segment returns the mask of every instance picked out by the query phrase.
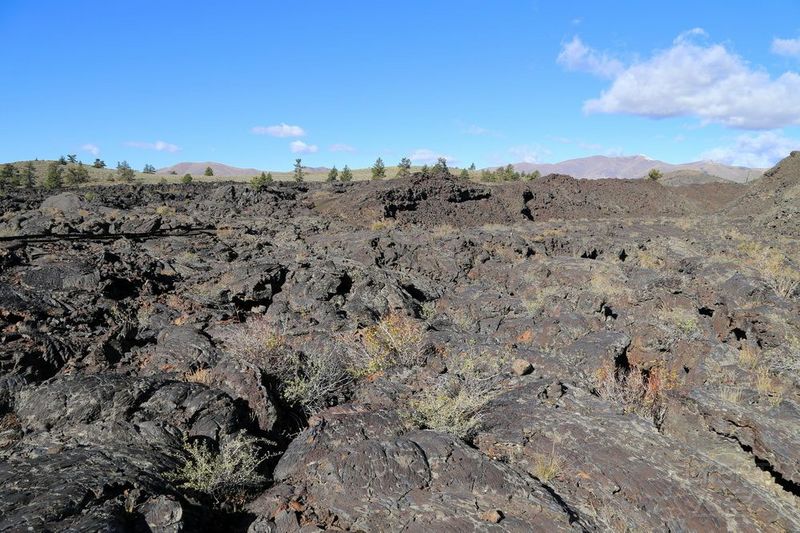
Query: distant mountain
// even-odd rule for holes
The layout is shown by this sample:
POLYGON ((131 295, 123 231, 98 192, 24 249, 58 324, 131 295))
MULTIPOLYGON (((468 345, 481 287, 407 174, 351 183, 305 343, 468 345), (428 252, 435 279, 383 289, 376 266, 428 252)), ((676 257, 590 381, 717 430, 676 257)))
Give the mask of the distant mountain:
POLYGON ((593 156, 569 160, 553 164, 525 163, 518 163, 514 165, 516 170, 530 172, 537 169, 542 175, 554 173, 569 175, 576 178, 590 179, 609 178, 635 179, 644 177, 653 168, 659 169, 665 174, 676 171, 685 170, 698 171, 705 174, 740 183, 756 179, 762 175, 765 169, 731 166, 709 161, 701 161, 682 164, 672 164, 652 159, 641 155, 621 157, 593 156))
POLYGON ((157 174, 170 174, 173 172, 179 175, 183 175, 188 173, 197 176, 202 176, 207 167, 211 167, 216 177, 250 176, 260 174, 261 170, 250 168, 240 168, 214 162, 182 162, 175 165, 157 170, 157 174))

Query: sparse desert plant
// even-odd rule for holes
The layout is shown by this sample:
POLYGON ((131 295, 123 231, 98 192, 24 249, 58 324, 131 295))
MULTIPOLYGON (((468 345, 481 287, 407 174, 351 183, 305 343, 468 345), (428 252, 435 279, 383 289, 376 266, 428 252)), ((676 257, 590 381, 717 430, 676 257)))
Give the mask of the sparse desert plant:
POLYGON ((634 412, 643 417, 652 419, 657 426, 661 424, 666 413, 666 392, 677 386, 677 374, 668 371, 660 365, 654 365, 646 371, 635 365, 631 365, 627 368, 616 368, 610 362, 599 368, 594 374, 595 393, 600 397, 623 406, 626 411, 634 412))
POLYGON ((280 391, 282 398, 291 404, 299 406, 309 415, 314 413, 328 406, 331 399, 337 397, 352 382, 352 376, 340 354, 331 348, 301 354, 295 351, 287 354, 287 364, 281 365, 283 375, 277 377, 281 380, 280 391))
POLYGON ((342 354, 338 351, 328 348, 301 353, 292 349, 281 334, 263 318, 253 318, 245 323, 233 327, 224 335, 225 348, 231 355, 254 364, 266 374, 274 377, 280 395, 287 403, 299 407, 309 414, 313 413, 328 405, 330 401, 341 393, 352 380, 349 370, 349 361, 345 361, 342 354))
POLYGON ((508 357, 492 356, 480 350, 469 350, 447 359, 448 374, 431 387, 427 388, 409 402, 411 421, 421 427, 449 433, 468 441, 479 427, 479 415, 486 405, 497 394, 498 384, 503 366, 507 364, 508 357))
POLYGON ((664 323, 670 325, 685 335, 692 335, 697 332, 700 323, 698 317, 691 311, 680 308, 661 309, 658 314, 658 318, 664 323))
POLYGON ((742 367, 753 370, 758 365, 761 360, 758 350, 750 343, 746 343, 739 349, 738 358, 739 363, 742 367))
POLYGON ((548 453, 542 453, 538 452, 533 455, 533 473, 539 481, 545 484, 558 477, 562 472, 566 462, 556 452, 556 439, 553 439, 551 451, 548 453))
POLYGON ((175 208, 170 206, 165 205, 161 205, 161 206, 156 207, 155 212, 157 215, 162 216, 174 215, 176 212, 175 208))
POLYGON ((239 434, 222 442, 218 451, 201 442, 184 442, 184 464, 167 478, 177 482, 182 486, 209 495, 218 503, 238 497, 243 493, 247 493, 266 481, 258 472, 258 468, 270 456, 261 451, 261 446, 269 443, 243 434, 239 434))
POLYGON ((738 246, 738 250, 746 255, 751 263, 760 271, 768 283, 775 291, 779 295, 784 298, 790 298, 795 294, 800 286, 800 269, 781 251, 759 243, 737 232, 731 237, 741 241, 738 246))
POLYGON ((374 231, 379 231, 389 229, 393 229, 396 225, 396 221, 393 219, 382 219, 374 221, 370 226, 370 229, 374 231))
POLYGON ((274 327, 261 317, 254 317, 244 323, 233 326, 222 336, 227 352, 238 358, 255 364, 264 369, 275 367, 280 364, 280 360, 285 352, 289 350, 285 339, 274 327))
POLYGON ((720 395, 721 399, 727 402, 734 404, 740 404, 742 397, 742 391, 741 387, 735 386, 723 385, 720 389, 720 395))
POLYGON ((486 403, 486 399, 475 394, 463 386, 457 386, 455 390, 450 390, 446 387, 440 386, 429 389, 426 389, 410 403, 412 421, 421 427, 449 433, 467 441, 478 425, 477 416, 486 403))
POLYGON ((206 385, 210 385, 212 381, 212 375, 210 369, 206 368, 199 368, 193 371, 188 372, 183 376, 187 382, 198 383, 206 385))
POLYGON ((374 374, 396 366, 409 367, 421 364, 424 360, 423 347, 425 339, 424 328, 415 320, 396 313, 389 313, 374 325, 340 337, 354 376, 362 377, 374 374))
POLYGON ((755 376, 755 383, 756 389, 760 395, 766 399, 771 405, 777 405, 781 403, 784 393, 784 389, 769 372, 766 367, 760 367, 756 369, 755 376))

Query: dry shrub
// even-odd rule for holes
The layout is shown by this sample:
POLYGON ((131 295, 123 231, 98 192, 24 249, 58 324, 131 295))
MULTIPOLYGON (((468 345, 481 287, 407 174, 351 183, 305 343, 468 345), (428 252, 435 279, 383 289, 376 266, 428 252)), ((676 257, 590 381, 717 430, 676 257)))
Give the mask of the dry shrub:
POLYGON ((565 463, 564 459, 557 454, 555 449, 556 439, 553 439, 552 447, 550 453, 533 453, 533 473, 539 481, 545 484, 558 477, 564 469, 565 463))
POLYGON ((262 445, 271 443, 253 438, 243 434, 239 434, 234 437, 226 440, 220 445, 219 450, 214 450, 205 443, 196 442, 184 444, 184 464, 175 472, 167 477, 184 487, 207 494, 217 502, 233 500, 263 484, 265 480, 258 472, 259 466, 271 456, 261 451, 262 445))
POLYGON ((759 270, 776 293, 784 298, 790 298, 795 294, 800 286, 800 270, 785 254, 778 250, 751 240, 746 240, 742 237, 743 241, 738 246, 739 251, 744 253, 755 267, 759 270))
POLYGON ((340 396, 351 380, 347 362, 338 351, 329 348, 319 349, 307 352, 299 352, 291 348, 284 337, 262 318, 254 318, 243 324, 232 327, 224 337, 226 349, 232 355, 256 365, 266 374, 273 377, 277 383, 278 392, 287 403, 300 407, 309 415, 325 407, 340 396))
POLYGON ((269 373, 271 368, 282 366, 285 353, 288 349, 286 339, 271 325, 264 319, 260 317, 253 317, 245 323, 230 327, 224 335, 223 339, 227 352, 239 359, 253 363, 269 373))
POLYGON ((694 312, 680 308, 673 308, 671 309, 662 309, 659 313, 659 319, 663 322, 671 325, 685 335, 692 335, 698 331, 699 327, 699 320, 694 312))
POLYGON ((374 325, 343 336, 341 340, 353 375, 357 377, 369 376, 393 367, 412 367, 424 363, 423 349, 425 338, 424 329, 417 321, 396 313, 390 313, 374 325))
POLYGON ((482 410, 497 394, 502 369, 510 357, 493 355, 483 351, 473 349, 447 358, 448 374, 440 379, 433 387, 427 388, 409 402, 411 421, 421 427, 449 433, 465 440, 470 440, 479 426, 479 417, 482 410))
POLYGON ((760 367, 756 369, 755 378, 755 383, 756 389, 760 395, 766 399, 771 405, 775 406, 781 403, 785 390, 769 372, 766 367, 760 367))
POLYGON ((371 222, 370 229, 374 231, 390 230, 395 228, 397 224, 396 220, 392 219, 388 219, 384 218, 371 222))
POLYGON ((748 369, 754 369, 760 362, 761 358, 755 346, 749 343, 746 343, 739 349, 738 360, 741 366, 748 369))
POLYGON ((625 410, 653 420, 656 425, 660 426, 666 413, 666 392, 676 387, 678 378, 674 372, 669 372, 657 364, 646 371, 634 365, 627 368, 615 368, 610 362, 595 371, 595 391, 600 397, 624 406, 625 410))
POLYGON ((212 378, 210 369, 206 368, 199 368, 196 370, 191 372, 187 372, 184 377, 187 382, 198 383, 203 384, 207 386, 211 384, 212 378))

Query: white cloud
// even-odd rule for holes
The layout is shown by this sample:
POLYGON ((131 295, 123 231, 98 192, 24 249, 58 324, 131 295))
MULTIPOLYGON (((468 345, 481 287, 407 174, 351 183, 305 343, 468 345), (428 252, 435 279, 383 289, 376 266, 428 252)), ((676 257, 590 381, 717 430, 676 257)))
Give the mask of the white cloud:
POLYGON ((426 148, 415 149, 408 157, 411 161, 416 163, 429 164, 436 163, 439 158, 444 158, 448 163, 452 163, 456 161, 455 159, 448 155, 438 153, 426 148))
POLYGON ((762 132, 755 134, 746 134, 738 136, 731 145, 715 148, 702 154, 701 158, 727 164, 751 167, 770 167, 788 155, 791 151, 800 149, 800 140, 785 137, 780 130, 762 132))
POLYGON ((346 152, 351 153, 356 151, 356 149, 349 145, 341 143, 330 145, 329 150, 332 152, 346 152))
POLYGON ((557 58, 557 62, 569 70, 585 71, 602 77, 613 78, 619 74, 624 70, 624 66, 622 62, 609 56, 605 53, 601 53, 585 45, 579 37, 575 36, 571 41, 563 45, 562 49, 557 58))
POLYGON ((774 38, 772 42, 771 49, 772 53, 779 55, 800 58, 800 38, 792 39, 788 39, 774 38))
MULTIPOLYGON (((774 79, 763 69, 753 68, 743 59, 720 44, 698 44, 693 38, 706 35, 701 29, 696 28, 677 36, 670 48, 656 52, 648 59, 634 63, 614 74, 612 85, 597 98, 585 102, 584 110, 589 113, 621 113, 657 118, 684 116, 697 117, 705 123, 720 123, 733 128, 752 129, 773 129, 789 125, 800 124, 800 74, 789 71, 774 79)), ((592 59, 607 57, 587 47, 577 38, 563 48, 558 61, 569 68, 584 70, 600 75, 613 72, 614 68, 604 68, 605 61, 592 59)))
POLYGON ((174 144, 159 140, 155 142, 147 142, 131 141, 124 143, 127 146, 144 149, 147 149, 172 153, 180 151, 180 147, 174 144))
POLYGON ((281 124, 269 126, 256 126, 250 129, 252 133, 260 135, 266 135, 283 138, 288 137, 301 137, 306 135, 305 130, 300 126, 281 123, 281 124))
POLYGON ((302 141, 297 140, 290 143, 290 148, 292 153, 298 153, 303 154, 316 153, 318 150, 318 146, 311 144, 307 144, 302 141))
POLYGON ((527 163, 539 163, 544 156, 550 155, 551 152, 546 148, 536 145, 517 145, 519 146, 514 146, 508 149, 509 154, 514 158, 514 163, 522 162, 527 163))
POLYGON ((94 156, 95 156, 99 155, 100 151, 100 149, 97 145, 90 143, 88 143, 81 146, 81 150, 89 153, 94 156))

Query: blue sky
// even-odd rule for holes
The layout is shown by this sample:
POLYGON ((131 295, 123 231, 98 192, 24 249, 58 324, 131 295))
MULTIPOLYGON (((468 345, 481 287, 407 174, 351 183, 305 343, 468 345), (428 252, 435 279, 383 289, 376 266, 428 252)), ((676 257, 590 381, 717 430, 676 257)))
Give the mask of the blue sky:
POLYGON ((52 158, 74 152, 88 162, 99 156, 111 164, 124 159, 136 167, 149 163, 162 167, 181 161, 217 161, 244 167, 289 169, 297 156, 308 165, 368 166, 380 155, 391 165, 406 155, 421 164, 446 155, 454 164, 486 166, 519 161, 550 162, 589 155, 644 155, 674 163, 708 158, 743 165, 768 165, 800 146, 800 1, 555 2, 535 1, 384 2, 378 1, 239 2, 3 0, 0 4, 0 63, 6 78, 0 89, 0 161, 52 158))

